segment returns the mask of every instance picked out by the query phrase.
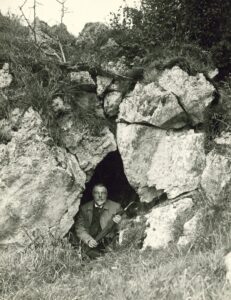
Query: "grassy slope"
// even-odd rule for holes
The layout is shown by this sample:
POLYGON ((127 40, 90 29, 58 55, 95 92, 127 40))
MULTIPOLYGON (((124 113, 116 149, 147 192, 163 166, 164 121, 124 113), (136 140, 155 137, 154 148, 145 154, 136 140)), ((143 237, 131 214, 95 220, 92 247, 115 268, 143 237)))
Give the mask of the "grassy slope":
POLYGON ((133 249, 128 249, 109 253, 95 261, 81 261, 77 251, 61 244, 53 246, 44 246, 17 253, 6 253, 0 256, 0 299, 34 300, 41 299, 61 300, 86 299, 178 299, 206 300, 210 299, 223 300, 230 299, 231 289, 225 281, 225 269, 223 263, 224 250, 216 248, 207 252, 181 251, 173 247, 160 251, 147 250, 143 252, 133 249))

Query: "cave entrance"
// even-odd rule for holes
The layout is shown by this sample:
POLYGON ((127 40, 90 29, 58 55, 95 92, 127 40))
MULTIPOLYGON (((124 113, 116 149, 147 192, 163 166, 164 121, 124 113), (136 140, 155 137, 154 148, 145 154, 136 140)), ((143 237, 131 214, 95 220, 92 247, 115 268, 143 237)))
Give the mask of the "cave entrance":
POLYGON ((81 205, 87 202, 92 200, 92 190, 95 184, 102 183, 107 187, 108 191, 108 198, 113 201, 120 203, 122 207, 126 207, 131 201, 139 201, 139 198, 137 194, 134 190, 130 185, 128 181, 124 172, 123 163, 120 155, 118 151, 114 151, 109 153, 97 166, 90 180, 87 184, 81 201, 81 205))
MULTIPOLYGON (((124 172, 123 163, 120 155, 118 151, 114 151, 109 153, 96 167, 92 176, 88 183, 86 183, 85 190, 82 197, 80 205, 82 205, 92 200, 92 190, 95 184, 102 183, 107 187, 108 191, 108 198, 113 201, 120 203, 124 209, 131 201, 139 202, 139 196, 135 191, 130 185, 128 181, 124 172)), ((74 224, 67 235, 72 245, 78 244, 78 239, 75 237, 74 224)), ((129 217, 133 217, 133 212, 129 212, 129 217)), ((78 215, 78 213, 75 217, 75 222, 78 215)))

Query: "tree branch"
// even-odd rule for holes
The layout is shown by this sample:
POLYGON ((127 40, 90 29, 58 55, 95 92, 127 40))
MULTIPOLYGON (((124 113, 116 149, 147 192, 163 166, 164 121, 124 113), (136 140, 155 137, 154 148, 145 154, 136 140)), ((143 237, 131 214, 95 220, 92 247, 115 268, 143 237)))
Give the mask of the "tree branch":
MULTIPOLYGON (((34 28, 32 27, 30 23, 23 10, 23 9, 26 4, 28 0, 25 0, 21 6, 19 6, 19 9, 21 12, 22 17, 24 18, 28 26, 32 32, 34 36, 35 42, 36 44, 37 42, 37 41, 35 29, 35 25, 34 24, 34 28)), ((35 2, 37 1, 35 0, 34 0, 35 2)), ((35 24, 35 22, 33 23, 35 24)))

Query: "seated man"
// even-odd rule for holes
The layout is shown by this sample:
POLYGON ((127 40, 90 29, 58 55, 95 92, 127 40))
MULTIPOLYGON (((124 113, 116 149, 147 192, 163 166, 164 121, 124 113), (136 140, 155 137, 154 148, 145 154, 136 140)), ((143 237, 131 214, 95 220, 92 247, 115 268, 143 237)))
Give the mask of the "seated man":
POLYGON ((101 243, 97 243, 95 239, 98 234, 106 227, 109 221, 113 220, 117 226, 113 231, 109 233, 106 237, 107 243, 109 240, 113 240, 118 231, 118 225, 121 220, 121 216, 116 214, 122 209, 120 204, 110 200, 107 198, 108 194, 107 189, 103 184, 98 184, 94 186, 92 194, 93 196, 93 201, 87 203, 80 208, 79 214, 75 225, 76 233, 80 240, 94 250, 87 252, 88 256, 93 257, 99 256, 103 249, 105 245, 101 243))

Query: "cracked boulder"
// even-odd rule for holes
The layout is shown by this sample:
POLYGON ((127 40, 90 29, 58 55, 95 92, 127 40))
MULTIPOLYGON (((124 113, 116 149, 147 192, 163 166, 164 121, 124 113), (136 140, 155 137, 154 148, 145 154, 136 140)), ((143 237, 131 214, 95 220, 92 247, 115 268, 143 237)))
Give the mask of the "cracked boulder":
POLYGON ((86 178, 85 174, 81 169, 76 159, 73 155, 58 147, 53 146, 53 142, 47 132, 38 113, 30 109, 25 114, 20 117, 20 125, 17 131, 11 131, 12 139, 6 144, 0 144, 0 245, 12 244, 23 245, 30 243, 33 238, 35 231, 39 231, 41 235, 46 235, 49 231, 56 236, 64 236, 69 230, 73 223, 73 218, 78 211, 81 195, 85 184, 86 178))
POLYGON ((206 166, 202 175, 201 187, 206 197, 206 201, 211 205, 215 205, 224 204, 224 202, 229 201, 229 196, 231 192, 231 133, 227 132, 222 134, 221 137, 215 139, 215 148, 207 155, 206 160, 206 166))
POLYGON ((182 194, 196 190, 199 186, 202 172, 205 166, 204 139, 204 134, 200 133, 195 133, 193 130, 180 132, 166 132, 165 130, 139 125, 130 125, 119 123, 117 127, 117 142, 119 151, 123 161, 125 173, 130 183, 140 196, 141 201, 145 202, 149 202, 165 192, 170 200, 182 194))
POLYGON ((143 250, 149 247, 156 249, 165 248, 169 246, 169 243, 174 242, 175 237, 174 234, 174 224, 178 218, 179 218, 188 210, 192 209, 193 205, 193 202, 191 198, 185 198, 175 202, 161 207, 153 208, 151 212, 146 215, 147 221, 146 220, 147 227, 145 232, 146 236, 144 240, 143 246, 143 250))
POLYGON ((134 90, 129 94, 123 100, 120 106, 119 111, 118 121, 124 121, 130 123, 146 123, 162 128, 180 128, 184 126, 187 122, 187 116, 184 111, 178 103, 176 96, 170 92, 168 92, 158 86, 153 82, 147 85, 141 83, 137 83, 134 90))
POLYGON ((205 77, 202 73, 199 73, 195 76, 191 76, 187 73, 177 66, 176 66, 171 69, 166 69, 161 75, 158 81, 159 86, 163 88, 167 91, 175 94, 178 98, 182 106, 189 116, 190 120, 193 125, 204 122, 204 113, 207 107, 213 102, 214 98, 215 88, 205 77))
POLYGON ((204 122, 204 112, 214 99, 215 87, 208 81, 207 81, 204 75, 200 73, 195 76, 191 76, 178 67, 176 66, 171 69, 165 69, 155 81, 148 84, 142 83, 137 83, 133 91, 131 92, 125 97, 120 106, 120 112, 118 117, 118 121, 124 121, 130 123, 147 123, 165 129, 177 129, 185 127, 187 125, 194 125, 204 122))

